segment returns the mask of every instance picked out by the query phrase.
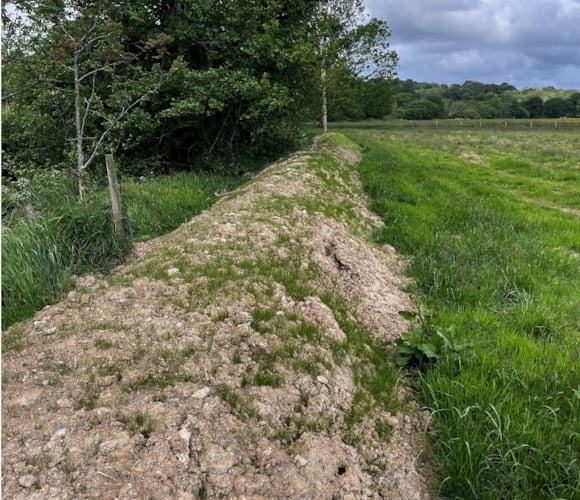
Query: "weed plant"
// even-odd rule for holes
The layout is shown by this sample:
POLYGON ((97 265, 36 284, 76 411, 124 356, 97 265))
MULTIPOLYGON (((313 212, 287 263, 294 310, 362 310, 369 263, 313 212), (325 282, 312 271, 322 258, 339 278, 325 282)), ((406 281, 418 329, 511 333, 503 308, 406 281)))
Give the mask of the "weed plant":
POLYGON ((479 499, 580 498, 580 438, 578 425, 580 413, 580 306, 580 223, 577 214, 563 211, 573 207, 571 193, 578 175, 577 136, 560 134, 560 156, 547 159, 544 133, 514 132, 492 140, 491 134, 475 136, 457 132, 388 133, 352 131, 365 153, 359 170, 374 207, 387 224, 376 236, 410 258, 409 273, 415 278, 417 300, 437 312, 433 321, 443 328, 455 324, 455 339, 471 346, 460 358, 442 356, 418 378, 418 387, 426 405, 431 408, 436 426, 435 457, 441 479, 440 493, 445 497, 479 499), (466 145, 477 150, 482 165, 460 159, 457 151, 466 145), (543 203, 542 192, 550 196, 550 208, 543 203), (529 191, 538 193, 531 201, 529 191))

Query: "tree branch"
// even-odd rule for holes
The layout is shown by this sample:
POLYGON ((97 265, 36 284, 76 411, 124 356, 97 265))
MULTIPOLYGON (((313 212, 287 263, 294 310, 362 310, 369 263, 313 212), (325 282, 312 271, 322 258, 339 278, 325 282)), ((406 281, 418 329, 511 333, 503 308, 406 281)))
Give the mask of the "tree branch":
POLYGON ((152 89, 148 91, 128 106, 122 109, 120 113, 110 124, 102 133, 98 140, 94 146, 91 154, 87 160, 86 160, 81 168, 83 170, 89 167, 92 162, 96 156, 99 148, 111 130, 118 124, 121 119, 129 113, 129 111, 142 102, 151 94, 152 94, 158 90, 160 86, 160 83, 152 89))
POLYGON ((88 100, 87 99, 85 110, 82 121, 81 128, 81 135, 84 135, 85 126, 87 117, 90 109, 91 103, 93 99, 95 94, 96 80, 96 73, 93 77, 91 93, 88 100))

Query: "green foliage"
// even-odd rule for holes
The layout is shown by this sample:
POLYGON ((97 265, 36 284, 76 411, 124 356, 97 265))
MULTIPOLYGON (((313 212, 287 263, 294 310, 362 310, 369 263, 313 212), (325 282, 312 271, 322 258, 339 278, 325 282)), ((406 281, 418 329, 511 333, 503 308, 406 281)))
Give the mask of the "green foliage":
POLYGON ((544 116, 544 102, 541 97, 537 96, 533 96, 526 99, 523 104, 529 114, 529 118, 540 118, 544 116))
POLYGON ((567 100, 561 97, 556 97, 546 101, 544 104, 544 115, 549 118, 558 118, 568 116, 568 105, 567 100))
POLYGON ((398 348, 396 361, 398 366, 414 367, 423 370, 443 356, 456 360, 460 360, 460 354, 465 346, 455 341, 453 336, 455 327, 452 325, 445 328, 433 324, 433 314, 426 306, 420 305, 418 312, 408 311, 401 311, 399 314, 409 321, 413 321, 416 323, 410 331, 402 335, 397 341, 398 348))
POLYGON ((162 4, 151 2, 79 2, 75 0, 39 2, 17 2, 18 10, 5 12, 3 55, 5 68, 4 91, 11 96, 10 109, 7 113, 3 145, 8 156, 35 169, 76 165, 78 149, 72 139, 78 139, 80 126, 85 160, 100 160, 104 152, 115 150, 120 162, 134 165, 133 173, 141 174, 154 163, 158 170, 193 169, 200 167, 197 159, 217 157, 229 166, 238 153, 277 155, 295 146, 298 138, 297 125, 304 107, 304 83, 310 80, 311 70, 318 41, 311 34, 318 8, 315 2, 274 0, 249 4, 245 1, 211 2, 200 0, 162 4), (80 109, 80 124, 75 121, 75 108, 80 109), (74 90, 80 99, 75 101, 74 90))
MULTIPOLYGON (((381 78, 375 78, 367 80, 357 76, 346 67, 336 67, 327 72, 328 96, 328 121, 354 121, 372 118, 382 119, 392 113, 393 102, 393 85, 391 81, 381 78)), ((317 93, 310 98, 315 108, 314 116, 318 116, 318 105, 319 97, 317 93)))
POLYGON ((398 82, 395 98, 397 105, 397 116, 405 119, 414 120, 441 118, 490 119, 495 118, 505 118, 516 119, 549 117, 553 118, 564 117, 580 117, 578 105, 580 101, 580 92, 553 89, 549 92, 531 89, 518 90, 507 83, 498 84, 487 84, 471 81, 467 81, 460 85, 454 84, 450 86, 443 84, 416 82, 412 80, 398 82), (427 101, 438 104, 437 112, 430 106, 427 101))
POLYGON ((420 100, 414 101, 404 108, 398 111, 398 115, 402 118, 409 120, 428 120, 442 117, 444 110, 442 100, 439 105, 428 99, 418 99, 420 100))

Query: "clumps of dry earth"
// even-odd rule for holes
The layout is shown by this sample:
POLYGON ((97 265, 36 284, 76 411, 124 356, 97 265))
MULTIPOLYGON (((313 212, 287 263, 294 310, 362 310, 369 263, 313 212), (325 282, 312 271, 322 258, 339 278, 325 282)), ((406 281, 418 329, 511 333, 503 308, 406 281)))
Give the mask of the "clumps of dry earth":
POLYGON ((406 395, 391 361, 392 342, 408 327, 397 311, 413 308, 404 290, 403 265, 391 248, 374 246, 371 234, 381 223, 368 209, 353 166, 359 157, 355 145, 341 135, 325 135, 313 148, 293 155, 267 168, 255 180, 170 234, 142 245, 133 260, 107 277, 83 277, 64 302, 45 308, 30 321, 15 325, 4 334, 2 413, 3 491, 7 498, 129 498, 362 499, 369 498, 429 499, 427 483, 419 471, 426 417, 406 395))

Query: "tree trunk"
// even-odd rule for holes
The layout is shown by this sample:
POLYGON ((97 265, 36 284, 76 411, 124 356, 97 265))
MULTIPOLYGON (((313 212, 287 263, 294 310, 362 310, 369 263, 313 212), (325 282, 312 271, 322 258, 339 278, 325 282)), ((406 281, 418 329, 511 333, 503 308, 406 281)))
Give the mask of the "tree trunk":
MULTIPOLYGON (((321 120, 322 124, 323 132, 327 132, 328 128, 327 111, 327 65, 326 67, 327 59, 327 40, 322 32, 320 40, 321 73, 321 90, 322 112, 322 116, 321 120)), ((324 16, 328 15, 328 7, 323 1, 319 1, 318 7, 320 16, 324 17, 324 16)))
POLYGON ((81 105, 80 86, 78 53, 75 49, 73 60, 74 82, 75 127, 76 137, 77 169, 77 175, 79 195, 81 200, 85 200, 86 194, 86 190, 84 182, 84 169, 83 136, 84 131, 83 130, 81 118, 81 105))
POLYGON ((323 131, 326 132, 328 131, 327 108, 327 88, 326 69, 323 64, 321 71, 321 89, 322 93, 321 97, 322 103, 322 123, 323 131))

